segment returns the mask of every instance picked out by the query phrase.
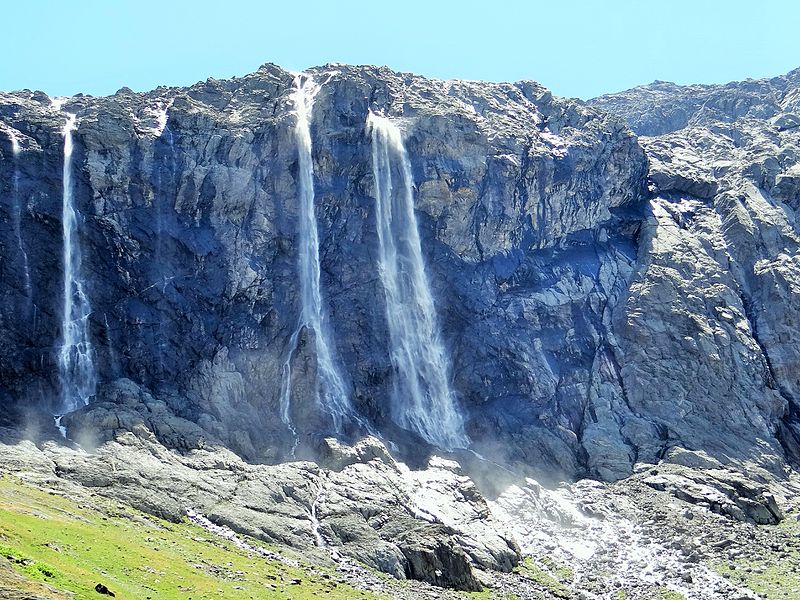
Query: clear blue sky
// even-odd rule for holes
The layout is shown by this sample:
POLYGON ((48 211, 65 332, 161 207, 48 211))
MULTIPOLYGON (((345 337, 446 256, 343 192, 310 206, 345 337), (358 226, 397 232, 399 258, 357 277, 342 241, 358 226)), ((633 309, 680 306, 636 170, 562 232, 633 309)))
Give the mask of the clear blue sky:
POLYGON ((717 82, 782 74, 800 65, 800 0, 595 0, 491 0, 477 1, 359 0, 193 0, 5 0, 0 8, 3 24, 1 37, 0 90, 41 89, 52 95, 108 94, 125 85, 142 92, 160 84, 186 85, 211 76, 220 78, 250 73, 267 61, 295 70, 329 62, 380 64, 433 77, 510 81, 533 78, 560 95, 587 98, 659 79, 682 83, 717 82))

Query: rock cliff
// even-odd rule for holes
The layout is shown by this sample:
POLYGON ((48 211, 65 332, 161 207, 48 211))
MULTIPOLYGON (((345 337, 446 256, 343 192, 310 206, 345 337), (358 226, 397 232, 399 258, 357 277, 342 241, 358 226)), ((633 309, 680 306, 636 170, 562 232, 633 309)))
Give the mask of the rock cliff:
MULTIPOLYGON (((421 240, 444 341, 451 357, 453 386, 476 450, 570 476, 606 468, 588 417, 603 385, 620 392, 620 376, 608 340, 611 310, 626 291, 636 261, 637 235, 646 202, 646 159, 635 138, 618 119, 577 102, 558 99, 535 83, 497 84, 433 81, 384 69, 336 65, 311 71, 321 87, 314 104, 311 125, 322 283, 339 360, 351 386, 353 406, 377 429, 401 445, 409 436, 393 429, 387 411, 393 374, 376 254, 375 194, 366 121, 369 110, 400 122, 413 172, 421 240)), ((93 308, 89 320, 100 384, 125 376, 165 401, 176 415, 195 423, 248 460, 274 462, 286 456, 287 430, 278 417, 283 371, 298 313, 297 236, 297 153, 290 102, 293 75, 267 64, 254 75, 226 81, 209 80, 187 89, 160 89, 141 95, 125 89, 108 98, 73 97, 56 107, 41 93, 18 92, 1 96, 4 209, 20 215, 18 228, 10 216, 4 222, 2 374, 4 405, 56 407, 59 385, 54 354, 60 339, 62 129, 66 112, 78 114, 73 163, 86 292, 93 308), (20 249, 24 248, 30 269, 28 286, 20 249), (22 151, 13 157, 10 137, 16 137, 22 151)), ((307 399, 315 371, 313 331, 305 331, 301 352, 294 353, 294 410, 305 435, 330 433, 324 418, 307 399)), ((624 444, 613 473, 629 470, 635 449, 624 444)))
MULTIPOLYGON (((249 76, 139 94, 124 88, 112 96, 51 99, 41 92, 0 93, 0 440, 10 470, 66 479, 168 518, 180 518, 190 507, 241 533, 298 547, 329 546, 387 573, 467 590, 481 589, 484 569, 507 572, 541 540, 542 513, 612 537, 629 525, 596 525, 590 505, 564 518, 561 501, 527 478, 619 480, 619 487, 584 484, 576 490, 603 506, 603 494, 662 494, 709 509, 697 525, 723 518, 747 524, 780 522, 782 508, 767 487, 788 479, 800 458, 800 232, 794 215, 800 204, 800 74, 717 86, 679 86, 662 82, 584 102, 557 98, 533 81, 507 84, 431 80, 382 68, 329 65, 308 71, 319 87, 309 118, 322 299, 335 361, 357 418, 340 430, 315 400, 318 340, 313 327, 298 327, 302 291, 298 275, 301 177, 292 100, 295 76, 272 64, 249 76), (386 117, 400 128, 411 171, 420 241, 454 394, 471 448, 448 454, 394 423, 390 403, 398 373, 393 360, 380 266, 369 113, 386 117), (91 310, 86 323, 99 385, 89 404, 59 420, 70 442, 61 438, 51 418, 61 410, 58 354, 62 345, 64 126, 69 114, 77 115, 71 164, 83 287, 91 310), (292 429, 281 416, 287 388, 292 429), (21 439, 45 440, 37 449, 21 439)), ((697 594, 733 592, 704 570, 697 594)), ((596 514, 639 514, 624 500, 612 500, 596 514)), ((631 553, 627 541, 635 538, 615 537, 614 552, 631 553)), ((676 558, 669 576, 680 582, 682 565, 676 558)))
POLYGON ((629 401, 643 414, 660 414, 674 422, 664 434, 687 448, 710 450, 724 460, 755 462, 777 474, 784 457, 797 462, 797 320, 800 267, 796 214, 800 193, 797 183, 800 155, 800 72, 794 71, 783 77, 715 86, 678 86, 661 82, 593 100, 590 104, 616 112, 627 120, 648 155, 652 196, 640 239, 639 256, 626 300, 615 309, 616 334, 625 355, 623 378, 629 401))

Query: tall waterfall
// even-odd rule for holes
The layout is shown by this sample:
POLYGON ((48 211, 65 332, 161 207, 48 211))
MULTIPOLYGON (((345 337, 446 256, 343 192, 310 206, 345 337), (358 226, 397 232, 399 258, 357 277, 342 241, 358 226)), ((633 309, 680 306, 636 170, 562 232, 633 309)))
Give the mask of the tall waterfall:
POLYGON ((93 351, 88 330, 88 319, 91 309, 81 278, 81 258, 79 242, 77 238, 77 217, 74 207, 72 172, 73 132, 75 128, 75 116, 70 114, 63 130, 64 144, 62 218, 63 240, 64 294, 62 329, 62 343, 58 358, 62 398, 61 410, 68 412, 88 403, 90 396, 94 394, 96 383, 96 375, 93 360, 93 351))
POLYGON ((332 418, 335 430, 341 433, 345 424, 350 421, 360 421, 355 415, 349 399, 347 386, 336 365, 322 301, 320 282, 319 238, 315 214, 315 202, 311 148, 310 122, 313 103, 319 88, 310 77, 298 75, 295 80, 295 89, 291 97, 297 119, 294 132, 298 150, 299 252, 298 262, 300 281, 301 310, 298 326, 290 340, 290 351, 283 370, 284 383, 281 406, 281 418, 297 437, 290 414, 292 390, 291 357, 297 348, 301 331, 305 327, 314 331, 317 363, 316 400, 332 418))
POLYGON ((22 200, 20 196, 19 184, 20 176, 19 160, 21 152, 19 141, 12 129, 9 133, 12 149, 12 154, 14 162, 14 169, 12 185, 13 200, 13 226, 18 248, 19 254, 22 260, 23 272, 23 282, 25 291, 28 301, 29 309, 32 303, 31 282, 28 255, 23 241, 22 230, 22 200))
POLYGON ((445 449, 464 448, 469 444, 462 418, 448 380, 449 364, 448 357, 440 337, 435 309, 425 270, 413 201, 413 180, 410 165, 399 129, 388 119, 370 113, 367 124, 372 136, 372 157, 376 191, 377 228, 379 243, 379 270, 385 293, 387 318, 391 344, 391 358, 396 371, 392 401, 393 417, 400 427, 416 432, 432 444, 445 449))

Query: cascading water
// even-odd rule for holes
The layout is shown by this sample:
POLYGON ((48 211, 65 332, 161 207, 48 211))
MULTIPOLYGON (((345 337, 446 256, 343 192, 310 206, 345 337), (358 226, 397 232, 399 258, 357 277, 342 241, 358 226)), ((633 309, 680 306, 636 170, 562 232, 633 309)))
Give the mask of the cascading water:
POLYGON ((31 286, 31 282, 28 257, 23 240, 22 231, 22 201, 20 197, 19 183, 20 177, 19 159, 21 152, 19 141, 12 129, 9 133, 12 149, 12 154, 14 162, 14 170, 12 183, 13 221, 14 232, 17 240, 18 251, 22 261, 23 273, 23 283, 28 303, 28 307, 30 310, 32 301, 31 286))
POLYGON ((77 217, 74 207, 72 172, 73 131, 75 127, 75 115, 70 115, 63 130, 64 144, 62 218, 63 240, 64 294, 62 325, 62 342, 58 358, 62 397, 61 408, 62 412, 68 412, 86 404, 95 391, 96 377, 93 359, 93 351, 88 330, 88 320, 91 309, 81 278, 81 259, 80 248, 77 237, 77 217))
POLYGON ((314 98, 319 89, 310 77, 298 75, 295 80, 295 89, 291 97, 297 119, 294 132, 298 150, 299 250, 298 260, 300 283, 301 311, 298 326, 290 340, 290 352, 283 369, 284 384, 281 402, 281 418, 295 436, 295 450, 299 439, 290 414, 292 390, 291 357, 297 348, 301 331, 304 327, 314 331, 317 362, 316 400, 331 417, 335 431, 341 433, 345 424, 354 421, 363 424, 355 414, 349 400, 348 388, 336 365, 323 306, 320 282, 319 238, 315 214, 315 202, 311 148, 310 121, 314 98))
POLYGON ((464 448, 469 444, 462 418, 448 380, 449 361, 440 337, 433 300, 427 281, 413 202, 413 181, 410 165, 399 129, 388 119, 370 113, 367 123, 372 139, 372 157, 376 191, 377 228, 379 243, 379 270, 385 293, 387 318, 391 344, 391 358, 396 371, 392 402, 394 420, 403 428, 416 432, 432 444, 445 449, 464 448))

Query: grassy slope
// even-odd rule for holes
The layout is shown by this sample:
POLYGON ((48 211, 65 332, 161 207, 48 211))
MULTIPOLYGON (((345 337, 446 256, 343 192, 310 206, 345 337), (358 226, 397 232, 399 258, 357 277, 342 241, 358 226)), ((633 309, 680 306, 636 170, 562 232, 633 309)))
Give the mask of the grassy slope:
POLYGON ((573 573, 569 568, 559 565, 550 560, 538 560, 528 557, 514 569, 515 572, 532 581, 542 588, 549 597, 565 599, 570 599, 574 596, 567 587, 573 578, 573 573))
POLYGON ((785 547, 782 553, 775 550, 764 555, 760 561, 753 562, 739 559, 725 562, 718 562, 714 566, 719 573, 731 579, 745 584, 751 589, 769 599, 800 599, 800 523, 798 514, 790 514, 778 525, 764 527, 773 527, 783 534, 783 538, 792 542, 791 547, 785 547))
POLYGON ((64 597, 54 593, 48 595, 46 586, 74 593, 77 600, 104 598, 93 589, 98 582, 104 584, 122 600, 223 599, 227 600, 273 598, 377 598, 372 595, 334 581, 331 575, 316 567, 293 567, 251 555, 191 524, 173 524, 148 517, 112 502, 93 498, 96 507, 84 507, 58 495, 44 492, 8 477, 0 479, 0 560, 5 561, 0 570, 0 577, 8 581, 9 566, 28 580, 24 583, 46 597, 64 597))

